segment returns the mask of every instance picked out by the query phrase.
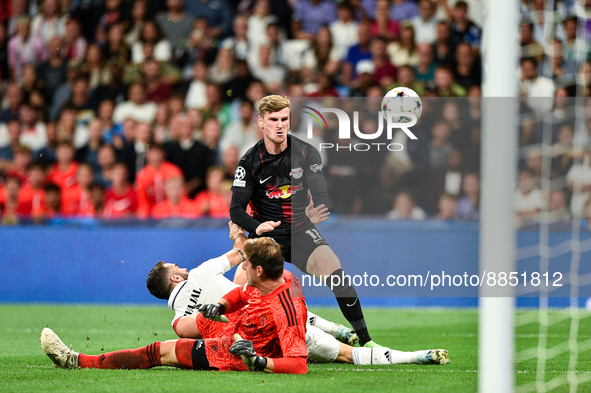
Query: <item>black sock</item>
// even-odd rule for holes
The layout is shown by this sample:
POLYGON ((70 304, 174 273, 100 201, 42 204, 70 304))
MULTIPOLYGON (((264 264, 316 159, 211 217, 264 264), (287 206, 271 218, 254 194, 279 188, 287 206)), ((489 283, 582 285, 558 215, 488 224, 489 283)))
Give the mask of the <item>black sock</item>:
POLYGON ((339 268, 328 277, 326 283, 333 292, 339 305, 341 311, 359 337, 360 345, 362 346, 369 341, 371 341, 371 338, 368 332, 360 303, 359 298, 355 289, 350 283, 349 279, 345 275, 343 270, 339 268))

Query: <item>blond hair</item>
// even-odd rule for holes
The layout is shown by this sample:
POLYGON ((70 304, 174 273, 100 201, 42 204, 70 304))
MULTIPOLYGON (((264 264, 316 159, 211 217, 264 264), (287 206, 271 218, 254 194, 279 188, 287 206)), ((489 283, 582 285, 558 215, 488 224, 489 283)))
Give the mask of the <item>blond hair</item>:
POLYGON ((290 108, 290 100, 284 97, 277 95, 270 95, 261 99, 259 106, 259 116, 264 117, 265 112, 277 112, 285 108, 290 108))

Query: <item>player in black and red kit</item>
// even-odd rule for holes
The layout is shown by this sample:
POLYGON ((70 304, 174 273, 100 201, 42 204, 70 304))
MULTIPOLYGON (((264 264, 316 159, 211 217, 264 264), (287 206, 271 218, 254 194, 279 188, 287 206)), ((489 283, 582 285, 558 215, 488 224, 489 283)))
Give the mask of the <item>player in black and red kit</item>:
POLYGON ((326 280, 334 294, 343 314, 357 333, 362 346, 377 346, 369 335, 356 291, 345 276, 338 258, 319 233, 314 224, 327 220, 329 216, 327 207, 328 199, 320 154, 313 146, 287 133, 290 128, 290 101, 284 97, 273 95, 262 98, 259 107, 258 125, 263 129, 264 138, 242 156, 236 169, 232 190, 233 194, 230 212, 232 221, 249 232, 249 237, 270 236, 282 246, 285 260, 297 266, 300 270, 326 280), (249 204, 252 212, 252 217, 245 211, 249 204))

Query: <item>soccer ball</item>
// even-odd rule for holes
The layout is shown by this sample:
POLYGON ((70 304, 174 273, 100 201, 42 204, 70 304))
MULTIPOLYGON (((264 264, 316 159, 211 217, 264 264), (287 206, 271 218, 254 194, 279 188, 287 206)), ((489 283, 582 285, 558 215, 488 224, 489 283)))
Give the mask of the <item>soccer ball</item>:
MULTIPOLYGON (((417 120, 420 118, 422 111, 422 101, 415 91, 406 87, 398 87, 389 91, 383 98, 381 108, 387 121, 388 112, 403 113, 405 112, 412 113, 416 116, 417 120)), ((394 122, 399 123, 407 123, 411 122, 411 117, 400 116, 393 118, 394 122)))

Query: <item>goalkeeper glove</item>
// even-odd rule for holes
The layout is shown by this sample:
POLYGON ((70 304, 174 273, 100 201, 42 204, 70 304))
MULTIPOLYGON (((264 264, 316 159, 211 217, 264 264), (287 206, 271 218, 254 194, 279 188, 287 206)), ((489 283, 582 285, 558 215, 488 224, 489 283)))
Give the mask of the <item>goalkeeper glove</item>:
POLYGON ((228 322, 228 319, 222 315, 225 309, 224 305, 217 303, 218 304, 213 304, 197 305, 196 307, 200 313, 202 313, 205 318, 215 321, 228 322))
POLYGON ((267 359, 263 357, 256 354, 252 341, 247 340, 243 340, 239 334, 235 334, 234 337, 236 341, 229 349, 229 353, 236 355, 240 355, 243 361, 250 371, 256 370, 262 371, 266 368, 267 364, 267 359))

